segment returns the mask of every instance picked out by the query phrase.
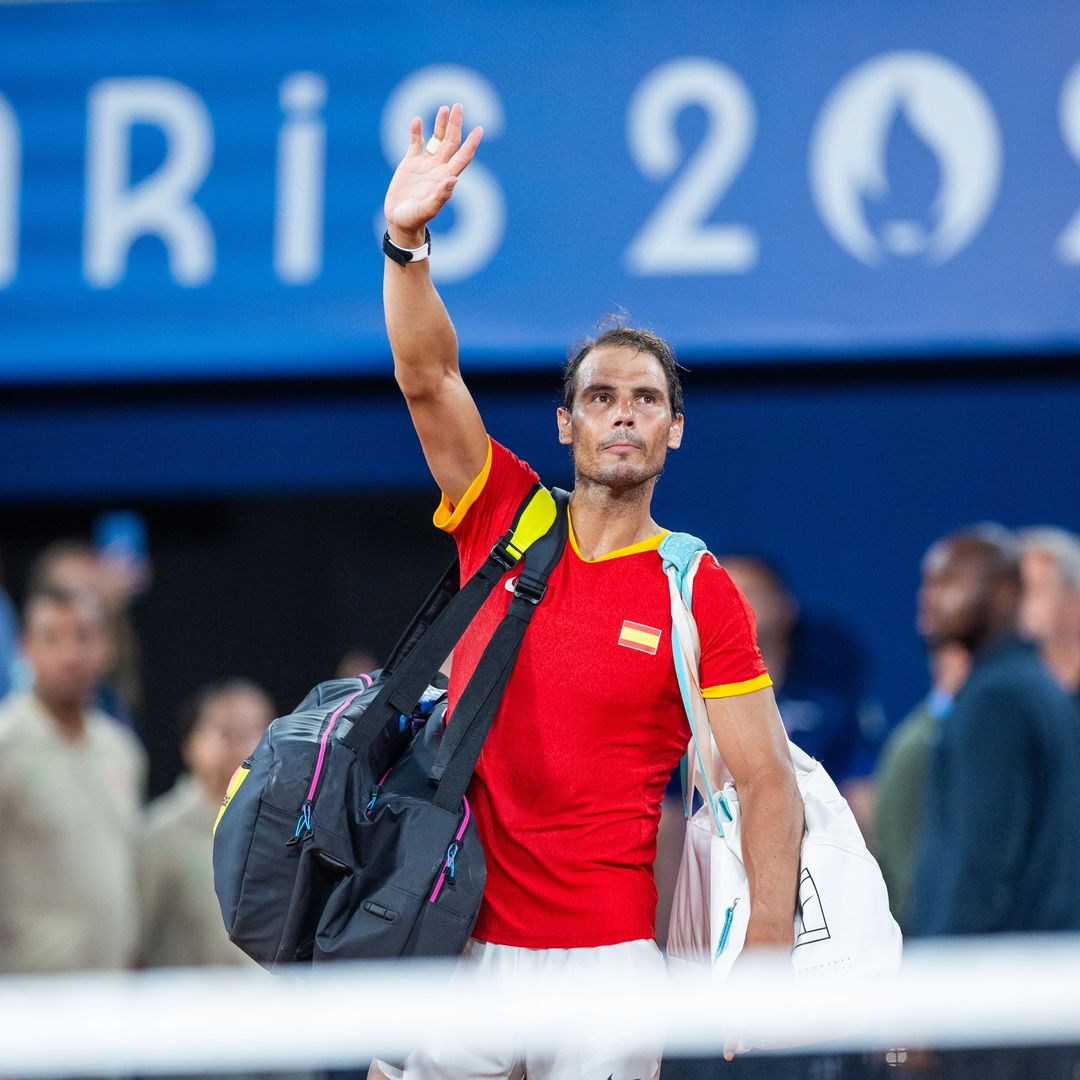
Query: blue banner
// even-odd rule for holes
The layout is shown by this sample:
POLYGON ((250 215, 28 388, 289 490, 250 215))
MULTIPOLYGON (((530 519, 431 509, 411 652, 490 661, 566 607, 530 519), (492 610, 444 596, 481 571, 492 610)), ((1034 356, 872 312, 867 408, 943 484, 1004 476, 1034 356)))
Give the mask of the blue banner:
POLYGON ((473 370, 547 365, 608 312, 621 310, 670 338, 696 364, 763 358, 1066 350, 1080 347, 1080 20, 1070 2, 991 6, 977 0, 848 0, 498 4, 494 0, 441 7, 253 0, 5 5, 0 10, 0 354, 0 382, 387 371, 380 299, 382 196, 415 112, 430 120, 438 103, 461 101, 486 138, 434 234, 433 266, 473 370))

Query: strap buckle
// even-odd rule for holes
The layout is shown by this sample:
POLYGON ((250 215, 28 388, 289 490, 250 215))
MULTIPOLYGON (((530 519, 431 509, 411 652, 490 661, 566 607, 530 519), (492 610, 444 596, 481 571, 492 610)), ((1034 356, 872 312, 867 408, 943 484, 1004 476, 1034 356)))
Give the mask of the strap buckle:
POLYGON ((534 605, 538 604, 546 593, 547 583, 529 578, 523 573, 517 580, 514 589, 514 598, 522 598, 534 605))
POLYGON ((512 553, 511 546, 512 533, 508 532, 493 545, 490 555, 504 570, 512 570, 517 566, 521 556, 519 552, 516 556, 512 553))

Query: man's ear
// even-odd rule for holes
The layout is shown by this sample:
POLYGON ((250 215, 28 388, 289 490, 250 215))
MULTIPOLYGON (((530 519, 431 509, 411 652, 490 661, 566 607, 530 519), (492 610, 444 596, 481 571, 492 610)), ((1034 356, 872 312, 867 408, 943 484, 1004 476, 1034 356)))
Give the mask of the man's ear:
POLYGON ((572 443, 572 424, 570 415, 564 408, 560 407, 557 410, 557 416, 558 436, 560 444, 569 445, 572 443))
POLYGON ((669 450, 675 450, 679 448, 682 440, 684 424, 684 416, 681 414, 674 418, 670 427, 667 442, 667 446, 669 450))

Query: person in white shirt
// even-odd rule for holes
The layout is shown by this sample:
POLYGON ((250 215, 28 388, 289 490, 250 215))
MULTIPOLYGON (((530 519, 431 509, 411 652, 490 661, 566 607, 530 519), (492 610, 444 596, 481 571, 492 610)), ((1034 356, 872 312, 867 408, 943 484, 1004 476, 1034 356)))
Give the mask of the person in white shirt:
POLYGON ((25 607, 22 649, 33 676, 33 691, 8 696, 0 707, 0 867, 0 973, 124 968, 133 963, 137 933, 134 843, 147 766, 144 752, 131 732, 91 704, 94 691, 110 662, 112 645, 105 615, 93 595, 46 588, 32 594, 25 607))

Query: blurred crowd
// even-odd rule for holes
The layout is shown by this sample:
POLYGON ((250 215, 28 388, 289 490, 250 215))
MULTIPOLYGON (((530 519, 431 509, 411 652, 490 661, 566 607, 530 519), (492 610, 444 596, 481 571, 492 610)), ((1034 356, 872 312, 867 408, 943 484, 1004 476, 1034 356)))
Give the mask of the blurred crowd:
MULTIPOLYGON (((883 869, 895 914, 908 935, 1080 929, 1074 898, 1080 894, 1080 633, 1080 538, 1049 526, 1012 532, 988 523, 934 541, 922 561, 917 624, 928 653, 927 684, 912 688, 912 712, 890 731, 868 688, 867 668, 858 643, 841 625, 804 613, 778 566, 753 553, 720 557, 756 612, 760 645, 773 679, 781 715, 790 738, 823 763, 849 800, 883 869)), ((176 709, 184 770, 170 790, 146 806, 147 757, 136 732, 141 703, 140 652, 129 609, 150 582, 147 564, 80 540, 64 540, 41 551, 28 576, 20 610, 0 591, 0 973, 248 962, 225 937, 212 883, 212 828, 229 778, 259 740, 277 710, 264 689, 240 675, 203 686, 176 709)), ((658 860, 659 938, 682 830, 667 821, 661 832, 658 860)), ((337 673, 353 674, 376 665, 371 656, 349 655, 337 673)))

